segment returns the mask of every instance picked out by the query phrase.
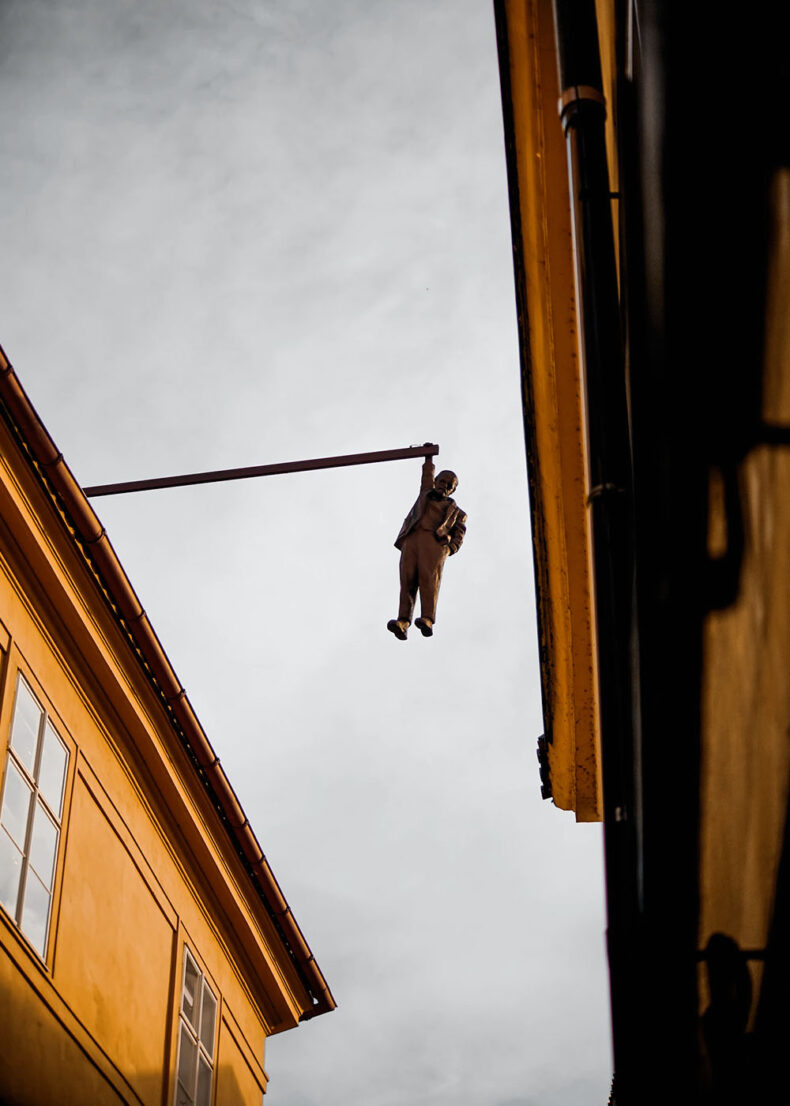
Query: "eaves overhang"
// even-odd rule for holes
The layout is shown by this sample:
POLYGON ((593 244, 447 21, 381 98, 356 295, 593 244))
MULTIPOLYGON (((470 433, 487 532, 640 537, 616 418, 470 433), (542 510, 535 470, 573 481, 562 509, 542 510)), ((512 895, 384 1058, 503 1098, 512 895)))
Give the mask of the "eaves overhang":
POLYGON ((574 288, 574 256, 565 144, 557 107, 559 95, 551 3, 546 0, 495 0, 500 73, 502 91, 520 351, 523 407, 531 509, 545 736, 543 759, 544 788, 559 808, 575 811, 578 821, 602 821, 600 739, 598 722, 583 385, 578 340, 579 323, 574 288))

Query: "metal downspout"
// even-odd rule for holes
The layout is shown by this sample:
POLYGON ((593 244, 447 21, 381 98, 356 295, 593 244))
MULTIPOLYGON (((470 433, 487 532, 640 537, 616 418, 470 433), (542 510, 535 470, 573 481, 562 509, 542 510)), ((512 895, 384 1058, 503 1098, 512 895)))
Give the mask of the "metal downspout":
POLYGON ((646 1029, 639 1016, 641 992, 636 945, 641 894, 638 839, 641 812, 636 787, 637 720, 635 675, 633 499, 627 395, 605 134, 606 114, 594 0, 553 0, 561 95, 559 110, 566 139, 571 192, 577 296, 587 408, 588 496, 592 536, 604 807, 604 830, 608 927, 607 933, 618 1106, 640 1101, 640 1032, 646 1029))

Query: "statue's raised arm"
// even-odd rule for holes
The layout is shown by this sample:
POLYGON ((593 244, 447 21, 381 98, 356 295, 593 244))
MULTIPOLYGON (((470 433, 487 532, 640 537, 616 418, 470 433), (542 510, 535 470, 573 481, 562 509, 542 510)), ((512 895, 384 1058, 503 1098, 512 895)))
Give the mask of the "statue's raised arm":
POLYGON ((420 594, 421 613, 414 623, 425 637, 432 637, 436 616, 436 605, 445 559, 459 550, 465 535, 467 517, 452 497, 459 481, 454 472, 445 469, 434 478, 435 467, 431 458, 427 457, 423 465, 419 496, 404 521, 394 545, 401 551, 400 570, 400 599, 397 619, 389 620, 387 627, 399 640, 406 640, 412 618, 417 590, 420 594))

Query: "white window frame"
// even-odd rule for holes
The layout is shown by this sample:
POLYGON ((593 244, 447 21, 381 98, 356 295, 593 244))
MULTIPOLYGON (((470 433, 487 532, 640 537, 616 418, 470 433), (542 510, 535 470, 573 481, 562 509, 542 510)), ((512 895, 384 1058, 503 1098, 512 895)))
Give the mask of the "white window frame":
MULTIPOLYGON (((200 1102, 200 1106, 209 1106, 213 1099, 219 1007, 219 1000, 195 957, 184 944, 179 1009, 174 1106, 198 1106, 199 1076, 201 1061, 210 1074, 207 1097, 200 1102), (186 1037, 194 1051, 194 1063, 190 1064, 191 1070, 186 1072, 187 1083, 182 1077, 182 1044, 186 1037), (189 993, 187 985, 187 975, 191 966, 195 979, 192 1003, 196 1025, 187 1012, 189 993), (206 992, 210 997, 210 1002, 213 1006, 211 1033, 209 1040, 207 1028, 204 1024, 204 996, 206 992)), ((190 1062, 184 1059, 184 1067, 190 1062)))
POLYGON ((11 765, 31 790, 21 851, 21 863, 14 910, 0 903, 0 908, 12 917, 15 924, 28 941, 42 961, 46 962, 51 936, 55 890, 65 814, 69 764, 71 756, 70 747, 62 737, 49 711, 22 673, 18 671, 16 682, 0 799, 0 834, 7 836, 18 852, 20 844, 5 827, 5 801, 11 765), (37 878, 36 869, 31 863, 31 846, 35 813, 40 806, 54 825, 56 834, 50 884, 48 888, 48 906, 42 946, 38 946, 25 926, 23 913, 28 879, 33 871, 33 879, 37 878), (20 693, 22 685, 41 711, 37 730, 32 772, 24 762, 12 743, 20 693), (44 747, 44 737, 49 727, 65 753, 60 799, 60 809, 56 811, 41 790, 39 777, 44 747))

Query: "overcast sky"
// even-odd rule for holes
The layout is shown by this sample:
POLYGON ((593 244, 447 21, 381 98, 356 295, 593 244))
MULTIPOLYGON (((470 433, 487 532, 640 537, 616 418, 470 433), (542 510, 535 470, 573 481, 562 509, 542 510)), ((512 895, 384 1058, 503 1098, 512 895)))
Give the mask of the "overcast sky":
POLYGON ((420 463, 412 461, 98 500, 96 508, 221 759, 339 1003, 339 1010, 269 1042, 270 1106, 604 1106, 610 1079, 600 831, 540 800, 535 746, 542 727, 501 110, 492 8, 482 0, 0 0, 0 339, 52 435, 83 484, 439 442, 441 464, 459 472, 457 500, 469 516, 467 542, 447 565, 434 638, 397 641, 384 628, 398 607, 396 533, 418 490, 420 463))

